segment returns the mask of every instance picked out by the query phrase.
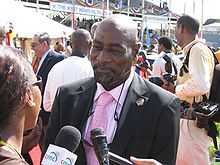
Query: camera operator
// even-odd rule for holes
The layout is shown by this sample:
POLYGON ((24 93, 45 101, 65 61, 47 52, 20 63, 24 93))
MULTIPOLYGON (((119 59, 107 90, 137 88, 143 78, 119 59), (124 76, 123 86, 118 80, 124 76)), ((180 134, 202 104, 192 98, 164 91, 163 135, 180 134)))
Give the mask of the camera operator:
POLYGON ((181 61, 180 60, 172 51, 172 41, 167 37, 161 37, 158 41, 159 44, 158 51, 160 55, 161 56, 157 59, 155 61, 153 64, 152 76, 149 80, 152 82, 173 93, 175 92, 175 87, 176 77, 179 71, 181 65, 181 61))
MULTIPOLYGON (((177 85, 175 90, 176 95, 182 100, 189 103, 190 108, 194 102, 201 102, 204 94, 208 95, 210 88, 213 74, 214 66, 214 59, 211 51, 207 46, 196 39, 199 29, 199 22, 193 18, 189 16, 183 16, 178 19, 177 23, 176 32, 176 36, 177 42, 183 49, 185 56, 182 68, 180 69, 180 73, 177 78, 177 85)), ((202 164, 206 165, 209 164, 208 146, 210 142, 210 138, 208 137, 207 132, 204 128, 199 128, 196 118, 188 116, 180 121, 180 134, 179 145, 176 165, 193 165, 202 164)), ((193 110, 189 108, 191 112, 193 110)))

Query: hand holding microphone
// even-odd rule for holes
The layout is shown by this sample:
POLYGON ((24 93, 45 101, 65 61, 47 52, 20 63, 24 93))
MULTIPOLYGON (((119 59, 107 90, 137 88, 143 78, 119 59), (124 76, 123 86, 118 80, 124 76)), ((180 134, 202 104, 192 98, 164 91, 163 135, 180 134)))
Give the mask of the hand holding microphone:
POLYGON ((104 131, 99 128, 96 128, 91 131, 91 140, 93 144, 96 155, 100 165, 110 165, 109 160, 110 160, 115 163, 121 165, 162 165, 161 163, 153 159, 138 159, 134 157, 131 157, 131 161, 128 160, 122 157, 111 152, 109 152, 106 136, 104 133, 104 131))
POLYGON ((128 160, 117 155, 113 153, 109 152, 109 150, 107 142, 106 135, 105 136, 104 131, 99 128, 96 128, 91 131, 91 140, 93 144, 96 155, 100 165, 110 165, 109 160, 120 165, 133 165, 133 163, 128 160))
POLYGON ((69 164, 74 165, 76 161, 77 157, 78 156, 73 153, 77 148, 79 144, 81 139, 81 135, 79 131, 79 130, 74 127, 70 126, 64 126, 59 132, 55 140, 55 145, 50 144, 45 154, 41 164, 44 165, 58 165, 69 164))

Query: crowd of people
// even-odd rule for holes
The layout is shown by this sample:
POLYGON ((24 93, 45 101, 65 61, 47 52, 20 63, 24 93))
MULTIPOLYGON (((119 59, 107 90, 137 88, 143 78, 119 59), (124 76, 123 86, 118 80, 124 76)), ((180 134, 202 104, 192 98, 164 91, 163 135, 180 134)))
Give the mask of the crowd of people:
MULTIPOLYGON (((137 37, 138 31, 136 23, 127 16, 118 14, 110 16, 95 24, 91 28, 91 33, 84 29, 77 29, 72 33, 69 45, 71 49, 71 55, 66 56, 61 53, 64 49, 58 41, 55 45, 55 49, 50 48, 51 40, 47 32, 43 33, 37 33, 33 36, 31 46, 35 54, 31 64, 21 51, 5 46, 0 47, 0 164, 10 165, 15 164, 33 164, 29 152, 38 144, 42 152, 41 157, 42 159, 50 143, 55 144, 56 137, 62 127, 66 125, 74 126, 80 131, 82 138, 75 154, 78 155, 76 165, 99 165, 90 136, 91 129, 101 128, 106 136, 110 151, 127 159, 137 165, 210 165, 208 147, 211 142, 207 128, 198 126, 199 119, 190 115, 182 116, 183 103, 187 102, 189 106, 188 110, 193 111, 193 103, 203 101, 204 96, 209 96, 215 64, 213 53, 208 47, 197 38, 199 27, 198 21, 189 16, 183 16, 178 19, 176 27, 176 34, 177 43, 183 50, 184 58, 179 58, 173 51, 173 41, 168 37, 164 36, 159 38, 157 42, 158 52, 158 58, 152 63, 148 61, 147 54, 142 50, 142 46, 137 37)), ((4 31, 0 29, 0 46, 4 39, 4 31)))

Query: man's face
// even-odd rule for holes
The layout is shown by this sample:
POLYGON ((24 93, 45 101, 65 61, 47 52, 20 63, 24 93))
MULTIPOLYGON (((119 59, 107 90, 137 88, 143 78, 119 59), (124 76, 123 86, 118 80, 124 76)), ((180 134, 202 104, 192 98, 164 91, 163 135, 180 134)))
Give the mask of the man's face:
POLYGON ((183 35, 182 36, 183 31, 183 27, 181 25, 177 25, 176 28, 175 32, 175 36, 177 41, 177 44, 182 47, 183 44, 182 41, 183 43, 182 39, 183 35))
POLYGON ((104 23, 97 29, 95 36, 93 45, 91 49, 90 56, 91 63, 93 67, 95 76, 95 78, 106 90, 110 90, 114 88, 125 81, 129 76, 132 64, 132 62, 134 58, 135 57, 134 52, 130 44, 129 45, 127 39, 125 36, 121 31, 115 28, 111 28, 110 26, 106 25, 105 26, 104 23))
POLYGON ((35 37, 35 35, 32 39, 31 47, 33 51, 34 51, 36 56, 38 57, 42 57, 43 55, 43 43, 40 43, 38 37, 35 37))

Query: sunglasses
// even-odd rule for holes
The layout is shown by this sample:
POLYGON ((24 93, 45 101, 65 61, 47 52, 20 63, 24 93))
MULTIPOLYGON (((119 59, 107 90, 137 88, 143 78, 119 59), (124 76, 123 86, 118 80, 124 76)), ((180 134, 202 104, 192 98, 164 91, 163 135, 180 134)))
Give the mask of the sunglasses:
POLYGON ((42 78, 39 76, 37 76, 37 81, 33 83, 32 82, 32 86, 38 86, 41 92, 42 90, 43 85, 42 82, 42 78))

